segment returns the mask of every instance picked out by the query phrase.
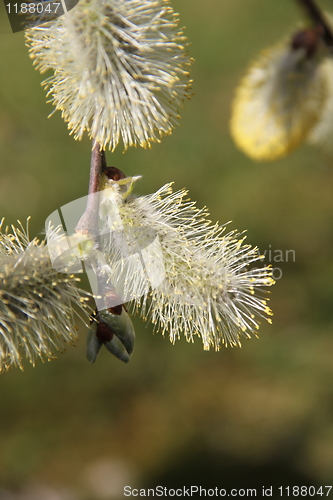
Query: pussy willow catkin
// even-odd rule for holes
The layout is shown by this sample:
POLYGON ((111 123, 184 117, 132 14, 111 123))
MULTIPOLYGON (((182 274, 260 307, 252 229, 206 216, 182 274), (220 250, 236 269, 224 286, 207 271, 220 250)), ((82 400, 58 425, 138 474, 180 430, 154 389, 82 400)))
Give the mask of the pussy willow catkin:
POLYGON ((75 139, 81 139, 85 131, 100 144, 102 148, 114 150, 122 139, 125 148, 134 145, 149 146, 151 142, 158 141, 163 134, 170 134, 179 117, 179 110, 189 93, 190 84, 188 69, 191 61, 186 50, 186 39, 178 24, 178 19, 167 0, 80 0, 76 7, 56 20, 25 31, 34 65, 43 73, 51 68, 54 74, 43 82, 56 109, 60 111, 75 139))
POLYGON ((261 268, 262 257, 257 249, 245 244, 243 236, 234 231, 227 233, 225 226, 212 225, 207 218, 207 210, 196 208, 195 203, 186 199, 187 190, 172 192, 171 184, 167 184, 151 195, 135 197, 130 194, 133 183, 139 178, 127 178, 120 181, 108 180, 102 193, 100 227, 102 234, 102 253, 110 268, 110 280, 117 290, 118 284, 125 297, 132 298, 132 309, 140 312, 143 317, 151 320, 162 333, 167 333, 172 343, 183 334, 188 341, 192 341, 195 335, 201 336, 205 350, 214 347, 217 351, 222 344, 234 346, 240 345, 241 337, 250 337, 258 333, 260 317, 270 321, 271 313, 262 289, 274 283, 270 266, 261 268), (141 251, 148 273, 142 275, 141 267, 131 261, 128 266, 125 260, 141 251), (145 291, 146 274, 151 287, 145 291))

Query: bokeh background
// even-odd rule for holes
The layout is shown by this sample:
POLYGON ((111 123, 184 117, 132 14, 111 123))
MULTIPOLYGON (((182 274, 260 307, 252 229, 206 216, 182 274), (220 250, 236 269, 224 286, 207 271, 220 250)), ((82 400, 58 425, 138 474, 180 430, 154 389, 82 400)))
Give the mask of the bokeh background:
MULTIPOLYGON (((173 0, 191 44, 188 51, 195 60, 192 71, 194 96, 182 114, 181 127, 150 150, 133 149, 124 154, 120 150, 107 156, 109 165, 117 166, 128 175, 143 174, 139 190, 146 195, 173 179, 176 189, 186 187, 199 206, 208 205, 212 221, 232 222, 229 228, 248 229, 248 242, 282 257, 284 262, 270 262, 283 273, 272 290, 273 325, 262 324, 259 340, 244 341, 242 349, 224 349, 219 352, 204 352, 199 338, 193 345, 180 340, 173 347, 167 338, 152 333, 152 326, 134 317, 137 337, 133 359, 125 366, 104 349, 93 367, 85 359, 85 328, 80 328, 80 341, 55 361, 28 365, 23 372, 15 369, 0 375, 0 500, 120 500, 125 484, 135 488, 161 485, 171 487, 198 485, 209 488, 259 488, 273 486, 273 498, 280 498, 278 486, 331 485, 333 480, 333 254, 333 160, 307 144, 287 158, 271 163, 254 163, 236 149, 227 130, 234 89, 247 66, 260 50, 274 43, 302 19, 295 1, 283 0, 173 0)), ((23 33, 11 34, 3 4, 0 5, 0 212, 8 224, 31 215, 31 236, 41 234, 46 217, 60 206, 86 194, 89 173, 90 141, 77 142, 70 138, 58 112, 48 120, 51 108, 40 85, 41 76, 34 70, 25 47, 23 33)), ((322 8, 329 8, 330 0, 320 0, 322 8)))

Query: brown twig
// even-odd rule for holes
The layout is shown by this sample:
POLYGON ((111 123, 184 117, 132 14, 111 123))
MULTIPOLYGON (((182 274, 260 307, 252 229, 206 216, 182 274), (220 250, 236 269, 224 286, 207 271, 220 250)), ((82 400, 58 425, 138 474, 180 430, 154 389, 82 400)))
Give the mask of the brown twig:
POLYGON ((320 27, 322 31, 322 37, 327 46, 333 48, 333 34, 332 30, 326 20, 321 10, 317 5, 314 0, 296 0, 305 13, 311 20, 315 25, 320 27))
MULTIPOLYGON (((107 167, 105 155, 104 151, 100 149, 100 143, 93 141, 91 156, 89 185, 86 208, 76 227, 76 233, 80 233, 86 235, 94 240, 97 249, 100 249, 99 221, 99 208, 100 198, 98 193, 101 189, 102 173, 108 178, 117 181, 126 177, 125 174, 115 167, 107 167)), ((111 313, 120 315, 122 310, 122 306, 119 298, 116 294, 113 286, 109 282, 104 270, 97 265, 87 259, 85 264, 93 269, 98 281, 98 294, 103 297, 106 304, 104 308, 110 308, 111 313)))
POLYGON ((92 154, 91 152, 90 174, 88 195, 86 208, 76 227, 76 232, 98 236, 98 223, 99 201, 99 196, 95 194, 100 190, 101 174, 107 170, 105 154, 104 150, 100 150, 100 146, 98 142, 93 141, 92 154))

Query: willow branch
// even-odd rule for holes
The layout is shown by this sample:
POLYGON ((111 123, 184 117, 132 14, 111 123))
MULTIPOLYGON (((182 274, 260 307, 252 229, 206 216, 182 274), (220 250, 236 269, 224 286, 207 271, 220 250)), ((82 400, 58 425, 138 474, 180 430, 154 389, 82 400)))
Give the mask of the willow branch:
POLYGON ((99 196, 95 194, 100 190, 101 174, 106 171, 107 167, 106 166, 105 152, 100 149, 100 144, 94 141, 91 156, 89 185, 86 209, 76 227, 76 232, 98 236, 98 225, 99 203, 99 196))

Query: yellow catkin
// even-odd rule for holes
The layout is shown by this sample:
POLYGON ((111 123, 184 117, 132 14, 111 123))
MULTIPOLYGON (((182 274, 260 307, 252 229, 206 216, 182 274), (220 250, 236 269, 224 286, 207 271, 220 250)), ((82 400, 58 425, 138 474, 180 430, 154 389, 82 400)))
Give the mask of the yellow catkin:
POLYGON ((259 56, 258 60, 251 65, 236 91, 232 107, 232 113, 230 125, 231 134, 237 146, 247 155, 254 160, 261 161, 270 161, 283 157, 297 148, 320 118, 327 94, 327 83, 325 74, 318 58, 307 58, 303 48, 294 50, 281 43, 265 51, 259 56))

